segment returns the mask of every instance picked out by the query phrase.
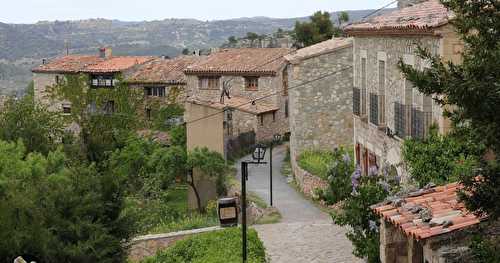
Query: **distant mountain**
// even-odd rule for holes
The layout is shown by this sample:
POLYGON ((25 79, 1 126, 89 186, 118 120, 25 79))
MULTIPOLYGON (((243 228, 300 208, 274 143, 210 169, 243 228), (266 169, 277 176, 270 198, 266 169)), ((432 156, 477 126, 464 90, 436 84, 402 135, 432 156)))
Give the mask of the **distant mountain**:
MULTIPOLYGON (((203 21, 192 19, 167 19, 159 21, 130 22, 124 21, 100 19, 94 19, 74 21, 45 21, 34 24, 10 24, 0 23, 0 94, 8 94, 23 88, 28 84, 31 77, 30 69, 40 63, 42 58, 49 58, 69 52, 89 54, 96 53, 98 48, 104 46, 113 46, 113 53, 117 55, 161 55, 176 56, 183 48, 198 49, 221 46, 230 36, 242 37, 248 32, 254 32, 260 34, 269 34, 274 32, 279 28, 287 30, 292 29, 296 21, 305 21, 308 17, 280 19, 264 17, 255 17, 225 20, 203 21)), ((357 21, 374 10, 360 10, 358 11, 348 11, 351 21, 357 21)), ((336 21, 337 13, 332 13, 332 19, 336 21)))

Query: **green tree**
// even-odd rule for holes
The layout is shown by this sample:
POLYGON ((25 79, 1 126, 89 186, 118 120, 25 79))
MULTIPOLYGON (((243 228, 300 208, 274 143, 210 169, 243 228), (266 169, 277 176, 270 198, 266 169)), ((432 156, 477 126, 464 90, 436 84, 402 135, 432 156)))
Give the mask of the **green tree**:
POLYGON ((8 99, 0 113, 0 140, 13 141, 22 140, 29 152, 39 152, 46 155, 50 150, 55 150, 58 142, 62 137, 64 132, 62 119, 58 114, 48 111, 45 107, 34 102, 33 97, 28 95, 18 100, 13 98, 8 99))
POLYGON ((230 36, 228 39, 229 44, 236 44, 237 42, 237 40, 235 36, 230 36))
POLYGON ((188 48, 184 48, 182 51, 182 54, 185 55, 189 55, 190 54, 190 50, 188 48))
POLYGON ((66 100, 71 103, 71 114, 66 117, 66 124, 73 123, 77 125, 79 130, 78 135, 80 139, 76 141, 80 146, 80 152, 83 158, 91 162, 95 162, 100 165, 106 160, 108 154, 116 149, 124 146, 126 140, 140 128, 145 127, 144 119, 140 117, 139 112, 143 111, 144 105, 144 97, 142 92, 138 89, 132 89, 118 77, 119 83, 112 88, 91 88, 88 86, 89 80, 87 76, 83 74, 77 75, 66 75, 63 82, 50 88, 51 93, 55 99, 66 100))
POLYGON ((466 144, 455 135, 443 136, 438 133, 437 126, 430 129, 430 135, 423 140, 417 139, 408 139, 403 143, 402 152, 403 158, 409 172, 414 180, 422 187, 431 182, 439 185, 457 181, 461 170, 461 166, 465 159, 469 159, 476 160, 481 153, 484 152, 482 145, 474 144, 466 144))
POLYGON ((196 148, 193 150, 188 152, 187 163, 187 167, 192 171, 189 173, 188 183, 193 190, 196 198, 198 210, 202 212, 203 210, 200 197, 199 192, 196 186, 195 181, 193 170, 197 170, 210 178, 216 179, 219 194, 224 189, 221 189, 224 181, 224 176, 227 170, 227 166, 223 157, 219 152, 211 151, 205 147, 203 148, 196 148))
POLYGON ((35 258, 40 262, 123 262, 126 258, 126 242, 132 233, 132 222, 127 218, 120 217, 123 206, 122 180, 110 174, 100 174, 94 165, 70 165, 61 150, 50 152, 45 156, 38 153, 28 153, 21 142, 11 143, 0 141, 0 220, 3 224, 0 228, 0 262, 10 262, 19 255, 28 255, 35 258))
POLYGON ((309 22, 301 22, 297 21, 295 25, 294 32, 295 39, 298 44, 302 46, 309 46, 326 40, 331 39, 335 32, 335 28, 331 20, 329 12, 324 12, 318 11, 311 16, 309 22))
POLYGON ((248 32, 246 38, 250 40, 251 42, 252 47, 253 45, 255 41, 255 40, 259 39, 259 35, 256 33, 252 32, 248 32))
POLYGON ((349 14, 345 11, 341 11, 338 15, 337 19, 338 25, 339 28, 342 24, 343 23, 345 23, 349 21, 349 14))
POLYGON ((423 59, 431 62, 431 68, 422 71, 400 62, 400 68, 408 79, 414 83, 418 90, 427 95, 436 94, 438 103, 450 110, 446 112, 457 128, 468 130, 473 144, 484 144, 495 156, 493 161, 480 160, 478 169, 468 169, 462 174, 460 179, 469 195, 461 195, 469 209, 480 214, 487 213, 491 219, 500 217, 500 207, 498 203, 500 196, 500 167, 498 163, 500 155, 500 114, 500 69, 500 29, 499 2, 494 0, 478 1, 446 0, 441 2, 454 13, 455 17, 452 23, 465 44, 462 64, 443 61, 439 55, 433 55, 427 50, 420 48, 417 54, 423 59), (477 180, 479 174, 482 180, 477 180))

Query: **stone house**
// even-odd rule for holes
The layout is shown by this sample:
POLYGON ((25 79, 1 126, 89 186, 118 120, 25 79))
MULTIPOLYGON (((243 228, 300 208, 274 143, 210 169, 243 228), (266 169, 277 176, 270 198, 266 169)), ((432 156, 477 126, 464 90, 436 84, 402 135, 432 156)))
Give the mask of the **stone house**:
MULTIPOLYGON (((143 64, 154 59, 153 57, 141 56, 112 56, 112 52, 110 48, 101 48, 98 55, 68 55, 56 58, 51 61, 44 61, 42 65, 32 69, 33 75, 35 100, 49 107, 50 110, 66 113, 71 113, 71 104, 67 101, 53 99, 48 88, 63 81, 66 75, 86 74, 89 79, 89 88, 112 88, 117 84, 119 75, 125 75, 139 65, 143 64)), ((114 105, 114 102, 110 101, 107 105, 114 105)))
POLYGON ((160 58, 156 58, 143 64, 139 65, 125 75, 125 80, 129 87, 144 90, 144 95, 146 99, 145 112, 146 119, 151 119, 154 104, 166 105, 171 104, 178 104, 183 106, 186 101, 186 77, 183 71, 190 65, 203 60, 203 57, 197 56, 182 56, 172 59, 160 58))
POLYGON ((208 56, 201 61, 191 65, 184 71, 187 76, 187 102, 219 109, 223 108, 228 110, 224 120, 224 133, 226 138, 235 138, 245 133, 255 133, 255 141, 263 141, 272 139, 273 135, 277 133, 283 134, 289 132, 288 115, 288 78, 287 65, 283 56, 293 51, 291 49, 281 48, 243 48, 239 49, 225 49, 208 56), (267 109, 261 112, 261 108, 267 109))
POLYGON ((463 44, 449 22, 453 15, 438 0, 420 1, 412 1, 404 0, 398 10, 347 26, 345 32, 354 38, 354 87, 353 91, 354 137, 356 159, 366 174, 371 167, 381 168, 387 166, 392 171, 396 171, 404 183, 408 182, 408 177, 401 159, 401 147, 403 140, 410 137, 423 138, 428 134, 431 124, 437 124, 440 133, 446 133, 450 128, 450 122, 442 116, 443 109, 435 103, 431 96, 425 96, 416 90, 403 76, 397 65, 400 60, 417 68, 424 69, 429 67, 429 63, 420 59, 415 53, 418 45, 447 60, 460 63, 463 44))
POLYGON ((382 263, 408 263, 419 262, 433 263, 470 262, 468 247, 471 234, 475 231, 474 227, 480 224, 487 217, 479 217, 467 211, 463 202, 459 201, 457 193, 462 187, 457 183, 453 183, 446 185, 415 191, 402 198, 393 198, 388 201, 372 206, 372 210, 381 218, 380 233, 380 259, 382 263))
POLYGON ((306 195, 311 196, 317 188, 324 188, 328 185, 326 181, 308 173, 298 166, 297 160, 301 153, 308 150, 326 150, 330 151, 341 146, 352 147, 353 131, 352 104, 353 73, 352 68, 352 38, 335 38, 299 50, 295 53, 285 56, 290 64, 289 69, 290 83, 291 87, 299 87, 289 89, 290 113, 290 145, 291 163, 298 185, 306 195))

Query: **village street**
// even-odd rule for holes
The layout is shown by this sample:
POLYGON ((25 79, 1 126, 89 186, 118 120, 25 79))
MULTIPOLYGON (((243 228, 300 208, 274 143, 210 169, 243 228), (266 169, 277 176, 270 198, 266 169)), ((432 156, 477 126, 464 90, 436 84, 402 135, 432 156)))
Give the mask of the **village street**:
MULTIPOLYGON (((254 226, 263 242, 266 248, 266 252, 272 263, 287 262, 317 262, 362 262, 352 255, 352 245, 345 235, 346 230, 339 226, 334 225, 330 216, 319 209, 307 200, 287 183, 287 177, 281 174, 281 167, 285 154, 286 146, 278 146, 273 151, 273 205, 280 211, 282 218, 281 223, 254 226)), ((269 165, 260 166, 249 166, 249 179, 247 183, 247 190, 253 192, 269 203, 269 165)), ((239 180, 240 173, 239 168, 241 163, 237 162, 239 180)), ((250 155, 241 160, 251 160, 250 155)), ((269 152, 265 156, 269 158, 269 152)))

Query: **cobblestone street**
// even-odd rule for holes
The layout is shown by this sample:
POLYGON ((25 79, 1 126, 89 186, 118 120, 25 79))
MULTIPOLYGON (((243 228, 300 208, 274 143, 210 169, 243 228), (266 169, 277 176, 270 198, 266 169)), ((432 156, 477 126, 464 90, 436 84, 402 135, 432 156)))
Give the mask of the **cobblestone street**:
MULTIPOLYGON (((352 246, 350 242, 345 236, 345 229, 332 223, 332 219, 328 214, 323 212, 307 200, 287 183, 287 178, 281 174, 282 161, 285 155, 286 147, 282 146, 273 149, 273 204, 280 212, 283 218, 279 224, 258 225, 254 226, 265 245, 267 254, 272 263, 312 263, 363 262, 352 255, 352 246)), ((269 198, 269 165, 249 167, 248 189, 261 197, 268 202, 269 198)), ((238 162, 237 167, 241 167, 238 162)))

